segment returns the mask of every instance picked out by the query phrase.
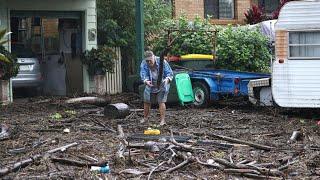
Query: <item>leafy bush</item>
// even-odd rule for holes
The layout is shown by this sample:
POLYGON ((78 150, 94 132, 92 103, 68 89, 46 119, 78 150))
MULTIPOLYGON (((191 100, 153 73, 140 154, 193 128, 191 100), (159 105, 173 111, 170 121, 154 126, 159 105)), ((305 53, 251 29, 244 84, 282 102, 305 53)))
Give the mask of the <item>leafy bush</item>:
POLYGON ((156 54, 160 54, 164 49, 167 45, 168 39, 168 34, 167 36, 168 31, 165 30, 178 30, 180 31, 175 31, 171 33, 171 39, 175 39, 170 50, 170 55, 180 55, 196 53, 205 54, 211 54, 213 49, 213 45, 214 33, 207 31, 214 30, 214 27, 206 20, 202 20, 198 17, 195 18, 193 22, 189 22, 186 17, 182 16, 177 20, 168 19, 163 21, 161 25, 164 30, 161 34, 159 38, 155 38, 153 42, 153 48, 156 54))
POLYGON ((1 30, 0 31, 0 80, 8 80, 12 77, 14 77, 17 75, 19 66, 17 63, 17 60, 15 56, 14 56, 3 47, 2 45, 9 41, 5 40, 3 40, 6 36, 10 34, 11 33, 7 33, 5 29, 1 30))
POLYGON ((98 47, 98 49, 93 49, 85 51, 81 59, 84 64, 88 65, 88 71, 90 75, 102 75, 106 73, 107 72, 113 72, 114 68, 115 60, 117 56, 112 48, 105 46, 100 46, 102 47, 98 47))
POLYGON ((217 53, 218 59, 216 62, 216 67, 226 69, 243 71, 260 72, 269 72, 269 67, 270 53, 268 47, 268 41, 267 37, 263 35, 256 29, 248 29, 248 27, 240 27, 234 28, 230 26, 226 28, 220 28, 217 39, 217 53))
POLYGON ((4 61, 0 61, 0 80, 8 80, 13 77, 14 77, 18 74, 19 66, 17 63, 17 61, 16 57, 9 52, 2 46, 0 44, 0 52, 6 60, 4 61))
POLYGON ((246 18, 246 23, 251 24, 256 24, 265 20, 266 20, 266 16, 264 11, 262 7, 257 5, 252 5, 250 9, 248 9, 248 11, 244 14, 246 18))

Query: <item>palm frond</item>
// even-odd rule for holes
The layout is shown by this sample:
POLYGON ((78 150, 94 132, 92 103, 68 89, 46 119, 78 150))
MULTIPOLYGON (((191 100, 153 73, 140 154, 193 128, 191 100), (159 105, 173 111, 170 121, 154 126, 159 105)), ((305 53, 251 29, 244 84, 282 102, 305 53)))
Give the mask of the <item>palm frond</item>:
POLYGON ((2 29, 4 30, 0 30, 0 39, 4 38, 6 33, 6 29, 2 29))
POLYGON ((0 31, 0 45, 2 45, 6 43, 7 42, 9 41, 7 40, 1 40, 13 32, 6 32, 6 30, 4 29, 0 31))
POLYGON ((8 42, 8 40, 2 40, 1 42, 0 40, 0 45, 2 45, 8 42))
POLYGON ((0 61, 8 63, 10 63, 10 62, 7 57, 6 57, 2 54, 0 52, 0 61))

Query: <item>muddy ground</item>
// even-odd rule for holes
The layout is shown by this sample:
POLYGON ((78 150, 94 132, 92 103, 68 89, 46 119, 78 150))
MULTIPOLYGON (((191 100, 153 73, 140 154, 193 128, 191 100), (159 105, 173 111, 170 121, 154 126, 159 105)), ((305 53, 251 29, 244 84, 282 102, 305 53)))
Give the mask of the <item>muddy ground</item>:
POLYGON ((226 179, 247 178, 254 174, 256 178, 293 179, 320 179, 320 126, 316 124, 320 119, 320 113, 308 110, 287 110, 276 108, 259 108, 250 106, 245 101, 231 102, 219 102, 209 108, 201 109, 172 105, 168 107, 167 116, 167 125, 163 127, 157 127, 159 115, 155 109, 151 111, 151 117, 148 122, 142 124, 138 123, 143 116, 142 103, 137 95, 129 93, 106 97, 113 103, 120 102, 127 103, 133 110, 129 116, 119 119, 111 119, 102 115, 103 108, 98 106, 83 104, 65 104, 66 98, 53 98, 45 97, 16 99, 12 105, 0 107, 0 124, 8 126, 9 137, 0 137, 0 174, 3 173, 0 179, 115 179, 126 179, 130 178, 141 179, 147 179, 152 169, 161 163, 163 164, 150 174, 150 179, 226 179), (156 151, 144 147, 126 148, 124 155, 125 159, 118 158, 117 153, 121 144, 117 131, 118 124, 122 126, 127 141, 131 144, 144 144, 147 140, 129 138, 136 134, 140 134, 149 127, 159 128, 161 134, 169 136, 171 131, 180 140, 178 145, 162 138, 160 142, 165 145, 156 151), (264 150, 239 143, 224 141, 214 136, 214 134, 227 136, 271 147, 271 150, 264 150), (111 172, 110 174, 91 172, 89 167, 82 165, 97 162, 108 162, 111 172), (12 173, 10 169, 13 164, 37 155, 38 158, 31 159, 31 163, 24 167, 17 168, 12 173), (74 142, 78 144, 59 152, 47 153, 51 150, 74 142), (252 172, 239 173, 229 169, 239 169, 239 165, 239 161, 244 166, 240 169, 256 170, 252 172), (301 134, 296 141, 288 142, 293 132, 298 130, 301 134), (175 170, 166 171, 187 159, 191 160, 182 167, 175 170), (231 166, 212 163, 215 159, 223 159, 233 165, 231 166), (81 165, 66 163, 60 159, 79 161, 81 165), (181 148, 181 144, 187 144, 196 149, 181 148), (166 163, 173 153, 177 153, 170 163, 166 163), (10 173, 3 174, 7 166, 10 173), (71 132, 63 132, 67 127, 71 132), (186 143, 183 138, 191 138, 186 143), (262 172, 261 169, 268 170, 269 172, 262 172), (176 147, 171 151, 168 147, 176 147), (216 169, 215 165, 219 165, 220 169, 216 169), (205 163, 201 165, 198 161, 205 163))

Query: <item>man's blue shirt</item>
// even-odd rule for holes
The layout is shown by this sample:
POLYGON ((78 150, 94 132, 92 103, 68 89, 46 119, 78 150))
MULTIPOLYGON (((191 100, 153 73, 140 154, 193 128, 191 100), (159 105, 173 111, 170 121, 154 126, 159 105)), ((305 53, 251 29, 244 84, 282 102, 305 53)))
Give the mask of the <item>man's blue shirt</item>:
MULTIPOLYGON (((153 81, 151 70, 146 61, 144 59, 141 63, 140 68, 140 77, 143 82, 150 81, 153 83, 151 84, 155 84, 156 83, 151 81, 153 81)), ((172 81, 173 77, 173 72, 170 66, 167 61, 164 60, 164 62, 162 81, 167 78, 171 81, 172 81)), ((168 91, 169 91, 170 84, 166 84, 164 85, 162 84, 161 83, 160 88, 146 86, 146 90, 150 92, 157 92, 161 90, 168 91)), ((160 58, 158 57, 156 57, 156 62, 155 60, 157 70, 159 71, 160 58)))

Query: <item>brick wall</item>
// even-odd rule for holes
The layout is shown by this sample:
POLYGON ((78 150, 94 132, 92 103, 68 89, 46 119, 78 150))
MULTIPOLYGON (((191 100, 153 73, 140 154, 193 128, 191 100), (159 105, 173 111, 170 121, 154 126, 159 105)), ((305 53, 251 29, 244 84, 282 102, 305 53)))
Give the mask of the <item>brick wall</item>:
POLYGON ((284 30, 278 30, 277 32, 276 30, 276 35, 275 46, 277 59, 287 59, 288 55, 288 32, 284 30))
MULTIPOLYGON (((204 0, 173 0, 173 6, 174 10, 173 14, 177 17, 181 16, 182 14, 186 15, 188 19, 192 20, 197 15, 201 17, 202 18, 204 18, 204 0)), ((244 24, 245 22, 245 18, 244 14, 250 7, 254 0, 235 0, 235 19, 230 20, 222 19, 213 19, 212 18, 211 23, 216 24, 226 25, 227 24, 244 24)))
POLYGON ((185 15, 186 15, 188 19, 193 19, 197 16, 202 17, 204 16, 204 0, 175 0, 173 1, 174 5, 174 11, 175 17, 178 17, 184 14, 185 15))

